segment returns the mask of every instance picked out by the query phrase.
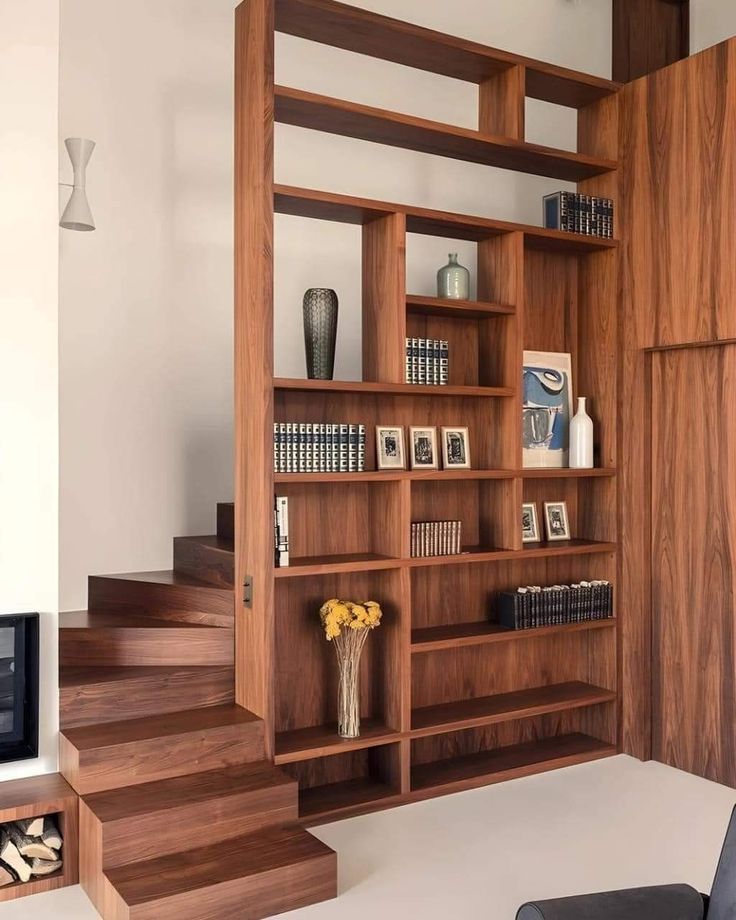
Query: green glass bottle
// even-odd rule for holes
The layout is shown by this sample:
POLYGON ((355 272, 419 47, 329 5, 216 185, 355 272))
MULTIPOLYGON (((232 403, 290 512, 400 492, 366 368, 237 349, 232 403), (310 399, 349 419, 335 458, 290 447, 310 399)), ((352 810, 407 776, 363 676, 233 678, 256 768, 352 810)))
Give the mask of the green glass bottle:
POLYGON ((470 299, 470 271, 458 263, 458 254, 449 254, 449 263, 438 271, 437 278, 438 297, 442 299, 466 300, 470 299))

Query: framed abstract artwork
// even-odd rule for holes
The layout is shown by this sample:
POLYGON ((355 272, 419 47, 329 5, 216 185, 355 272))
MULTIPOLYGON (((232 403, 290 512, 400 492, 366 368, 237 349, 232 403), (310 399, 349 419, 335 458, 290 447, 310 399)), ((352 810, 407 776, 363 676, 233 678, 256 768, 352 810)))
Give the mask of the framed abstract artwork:
POLYGON ((570 421, 572 417, 572 391, 573 387, 571 354, 567 353, 539 352, 525 351, 523 358, 523 403, 522 412, 523 468, 563 468, 568 466, 570 421))

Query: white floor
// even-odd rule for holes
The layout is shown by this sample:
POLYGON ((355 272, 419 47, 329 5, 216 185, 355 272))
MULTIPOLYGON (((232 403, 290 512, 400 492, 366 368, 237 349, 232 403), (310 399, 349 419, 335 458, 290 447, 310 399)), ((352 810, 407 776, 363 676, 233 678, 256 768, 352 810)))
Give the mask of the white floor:
MULTIPOLYGON (((622 756, 316 828, 316 834, 339 852, 341 896, 335 901, 282 915, 287 920, 383 920, 421 915, 424 920, 513 920, 517 906, 526 899, 646 884, 686 882, 708 892, 728 817, 736 799, 735 791, 659 765, 622 756)), ((79 887, 0 904, 0 920, 42 917, 46 920, 95 920, 98 916, 79 887)))

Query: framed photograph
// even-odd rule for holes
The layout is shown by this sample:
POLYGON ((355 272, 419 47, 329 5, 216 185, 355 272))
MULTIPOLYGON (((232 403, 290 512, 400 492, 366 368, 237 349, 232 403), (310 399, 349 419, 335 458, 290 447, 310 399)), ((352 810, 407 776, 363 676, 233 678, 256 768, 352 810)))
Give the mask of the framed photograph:
POLYGON ((528 468, 563 468, 568 466, 570 421, 572 417, 572 396, 573 386, 570 354, 525 351, 523 359, 523 467, 528 468))
POLYGON ((411 469, 418 469, 437 470, 439 465, 438 460, 436 427, 415 427, 409 427, 410 455, 411 469))
POLYGON ((471 469, 468 427, 461 428, 441 427, 443 469, 471 469))
POLYGON ((376 431, 377 453, 377 470, 401 470, 405 469, 404 427, 398 426, 377 426, 376 431))
POLYGON ((535 502, 531 502, 522 504, 522 537, 523 543, 540 542, 541 538, 540 533, 537 506, 535 502))
POLYGON ((571 539, 566 502, 544 502, 545 521, 547 537, 548 541, 559 541, 571 539))

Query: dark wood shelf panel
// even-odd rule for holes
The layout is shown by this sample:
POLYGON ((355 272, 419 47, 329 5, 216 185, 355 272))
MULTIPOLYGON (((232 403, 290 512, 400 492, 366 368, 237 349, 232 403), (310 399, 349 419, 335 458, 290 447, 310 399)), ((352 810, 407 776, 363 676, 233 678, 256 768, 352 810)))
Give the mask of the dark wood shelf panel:
POLYGON ((524 469, 520 471, 520 475, 525 479, 560 479, 583 478, 603 478, 616 476, 617 472, 616 468, 568 469, 570 468, 555 469, 547 468, 549 469, 524 469))
POLYGON ((274 185, 274 208, 277 213, 323 220, 361 225, 393 213, 405 214, 408 232, 453 239, 460 239, 477 242, 509 232, 524 232, 525 245, 530 249, 577 253, 589 253, 618 247, 618 241, 548 229, 490 218, 471 216, 314 190, 282 185, 274 185))
POLYGON ((486 319, 493 316, 502 315, 511 315, 515 314, 515 308, 509 305, 477 301, 453 300, 421 295, 407 295, 407 313, 411 315, 430 316, 436 316, 446 318, 473 319, 486 319))
POLYGON ((409 559, 408 563, 413 567, 490 562, 566 556, 584 555, 615 552, 618 546, 614 543, 580 540, 572 540, 558 543, 541 543, 529 544, 523 550, 493 549, 486 549, 478 547, 469 548, 459 555, 423 557, 409 559))
POLYGON ((545 176, 576 182, 614 171, 618 165, 616 161, 560 150, 472 130, 287 87, 275 86, 274 116, 277 122, 362 140, 534 175, 545 176))
POLYGON ((511 470, 399 470, 395 471, 376 471, 341 473, 274 473, 274 482, 280 484, 361 482, 374 483, 399 481, 437 481, 506 480, 516 478, 516 472, 511 470))
POLYGON ((372 778, 358 778, 322 786, 303 789, 299 791, 299 813, 300 819, 311 822, 319 821, 327 817, 337 817, 346 812, 358 811, 363 808, 369 809, 379 803, 387 805, 400 801, 400 796, 384 783, 372 778))
POLYGON ((515 65, 526 67, 526 95, 577 109, 617 92, 621 85, 605 79, 544 63, 351 6, 327 0, 276 0, 276 29, 281 32, 373 57, 465 81, 479 84, 515 65))
POLYGON ((438 396, 475 398, 476 397, 511 397, 515 395, 515 388, 505 387, 446 386, 417 385, 400 383, 384 383, 357 381, 319 380, 283 378, 274 378, 274 389, 305 392, 391 395, 396 396, 405 395, 434 397, 438 396))
POLYGON ((361 719, 361 736, 354 739, 345 739, 338 736, 336 724, 311 727, 276 734, 275 762, 281 764, 310 759, 374 747, 398 740, 399 733, 387 728, 384 723, 373 719, 361 719))
POLYGON ((442 792, 457 791, 467 789, 611 756, 617 753, 616 747, 583 734, 576 733, 516 745, 421 765, 414 766, 411 771, 412 790, 417 793, 442 787, 442 792))
POLYGON ((424 707, 411 711, 412 737, 422 737, 459 730, 591 706, 616 700, 616 692, 578 681, 574 681, 523 690, 424 707))
POLYGON ((616 623, 614 617, 609 619, 523 630, 512 630, 494 623, 486 622, 466 623, 417 629, 412 631, 411 653, 418 654, 475 645, 531 639, 561 634, 614 628, 616 623))
POLYGON ((374 553, 356 553, 352 554, 329 555, 310 557, 291 557, 289 567, 274 568, 274 577, 279 578, 314 576, 329 574, 351 573, 392 569, 401 567, 403 563, 401 559, 374 553))

